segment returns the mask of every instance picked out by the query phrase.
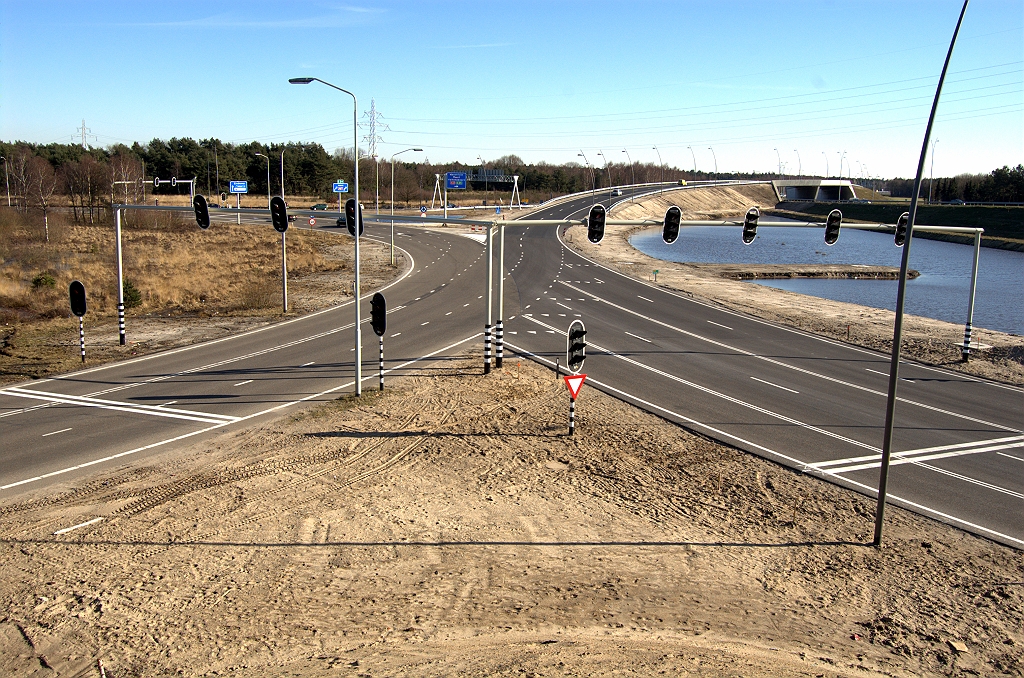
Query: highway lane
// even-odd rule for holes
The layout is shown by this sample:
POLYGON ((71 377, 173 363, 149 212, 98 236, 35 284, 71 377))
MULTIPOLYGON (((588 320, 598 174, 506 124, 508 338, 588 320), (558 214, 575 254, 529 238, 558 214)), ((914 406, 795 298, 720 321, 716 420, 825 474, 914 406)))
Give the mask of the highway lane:
MULTIPOLYGON (((524 313, 508 325, 511 343, 551 361, 564 355, 564 329, 577 314, 587 322, 589 343, 599 348, 588 357, 586 372, 610 392, 730 444, 869 494, 877 482, 889 357, 764 322, 621 276, 562 247, 552 247, 558 236, 554 227, 529 227, 522 236, 525 247, 536 254, 521 275, 515 272, 524 313)), ((1024 487, 1019 458, 1024 458, 1024 397, 1021 390, 907 362, 903 367, 894 448, 906 455, 896 459, 889 480, 895 502, 1016 546, 1024 545, 1024 487)), ((534 216, 538 218, 583 217, 593 200, 585 197, 534 216)))

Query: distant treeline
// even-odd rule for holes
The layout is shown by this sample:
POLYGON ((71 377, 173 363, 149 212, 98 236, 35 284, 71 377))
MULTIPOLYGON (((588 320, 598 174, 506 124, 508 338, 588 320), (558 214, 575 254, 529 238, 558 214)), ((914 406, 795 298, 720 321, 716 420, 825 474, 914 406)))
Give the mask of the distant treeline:
MULTIPOLYGON (((1006 166, 995 170, 988 174, 963 174, 950 178, 938 178, 931 182, 927 178, 922 182, 921 194, 922 198, 928 198, 930 183, 932 202, 948 202, 954 200, 962 200, 966 202, 1024 202, 1024 165, 1019 165, 1013 168, 1006 166)), ((913 179, 898 178, 887 181, 892 197, 912 197, 913 179)))
MULTIPOLYGON (((341 149, 329 154, 319 143, 264 144, 257 142, 235 145, 212 139, 173 138, 167 141, 155 139, 146 144, 116 145, 105 148, 85 148, 76 144, 40 144, 0 142, 0 154, 7 158, 12 199, 20 209, 52 207, 52 195, 64 195, 78 219, 93 219, 97 209, 112 201, 134 203, 165 194, 189 194, 187 185, 152 187, 152 178, 188 180, 196 178, 196 191, 211 196, 228 191, 229 180, 248 180, 250 194, 266 194, 269 167, 270 192, 277 194, 281 189, 281 160, 283 151, 285 194, 333 198, 332 184, 339 180, 353 183, 352 149, 341 149)), ((542 198, 614 185, 663 181, 752 178, 775 179, 775 174, 744 174, 693 172, 651 163, 616 163, 594 167, 577 163, 528 165, 515 155, 507 155, 482 165, 488 171, 519 176, 520 191, 542 198)), ((437 173, 475 170, 478 166, 459 163, 435 164, 426 159, 418 163, 407 155, 395 164, 395 201, 407 204, 430 200, 437 173)), ((374 160, 365 157, 360 161, 361 199, 372 203, 377 185, 383 202, 391 193, 390 155, 380 157, 378 178, 374 160)), ((488 189, 508 192, 512 187, 490 182, 488 189)), ((470 188, 483 189, 483 184, 472 184, 470 188)))

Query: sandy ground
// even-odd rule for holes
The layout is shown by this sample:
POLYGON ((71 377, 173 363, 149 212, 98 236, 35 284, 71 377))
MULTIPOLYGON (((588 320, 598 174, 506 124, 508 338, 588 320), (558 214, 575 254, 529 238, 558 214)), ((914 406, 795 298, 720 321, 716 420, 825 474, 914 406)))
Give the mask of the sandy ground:
MULTIPOLYGON (((609 226, 600 245, 591 245, 582 226, 569 229, 565 241, 583 254, 613 269, 636 278, 653 282, 652 271, 658 268, 657 285, 743 313, 884 352, 891 352, 894 313, 889 311, 841 302, 823 302, 818 298, 729 279, 736 267, 680 264, 648 257, 631 246, 627 238, 638 229, 628 226, 609 226)), ((1024 385, 1024 337, 974 327, 972 339, 989 347, 975 352, 967 364, 960 361, 960 346, 963 341, 964 326, 907 314, 903 327, 903 355, 907 358, 1013 384, 1024 385)), ((669 205, 675 204, 683 209, 683 220, 741 216, 750 206, 771 207, 775 196, 769 187, 744 187, 675 192, 633 204, 625 203, 610 216, 623 219, 661 218, 669 205)))
POLYGON ((566 436, 568 394, 551 372, 524 361, 483 378, 478 356, 435 366, 433 374, 392 380, 383 395, 367 391, 361 400, 341 399, 252 429, 232 432, 119 469, 100 472, 0 504, 0 662, 11 676, 97 675, 100 661, 109 676, 364 676, 483 675, 514 676, 817 676, 1024 675, 1024 562, 1020 553, 897 509, 889 509, 884 547, 869 547, 874 501, 704 439, 584 386, 579 400, 577 436, 566 436), (100 519, 59 536, 55 531, 100 519))

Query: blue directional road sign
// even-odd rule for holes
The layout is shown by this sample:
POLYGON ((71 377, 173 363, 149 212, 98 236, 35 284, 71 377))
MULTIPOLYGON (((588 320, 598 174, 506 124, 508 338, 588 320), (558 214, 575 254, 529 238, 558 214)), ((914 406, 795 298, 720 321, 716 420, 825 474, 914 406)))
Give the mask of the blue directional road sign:
POLYGON ((248 192, 248 181, 229 181, 229 189, 230 193, 235 194, 243 194, 248 192))
POLYGON ((344 182, 334 182, 333 185, 333 192, 338 193, 349 193, 349 187, 348 183, 344 182))
POLYGON ((467 172, 446 172, 446 188, 454 190, 465 190, 467 187, 467 172))

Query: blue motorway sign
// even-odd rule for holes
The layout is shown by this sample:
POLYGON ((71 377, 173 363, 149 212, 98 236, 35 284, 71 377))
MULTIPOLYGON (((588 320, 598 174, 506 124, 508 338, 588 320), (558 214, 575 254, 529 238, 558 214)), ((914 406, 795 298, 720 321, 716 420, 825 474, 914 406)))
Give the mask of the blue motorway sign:
POLYGON ((446 172, 446 189, 461 189, 463 190, 467 188, 467 172, 446 172))
POLYGON ((244 193, 248 192, 248 181, 229 181, 229 191, 233 194, 244 193))
POLYGON ((349 187, 348 183, 344 182, 334 182, 333 185, 333 192, 338 193, 349 193, 349 187))

